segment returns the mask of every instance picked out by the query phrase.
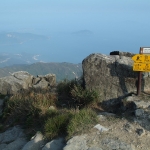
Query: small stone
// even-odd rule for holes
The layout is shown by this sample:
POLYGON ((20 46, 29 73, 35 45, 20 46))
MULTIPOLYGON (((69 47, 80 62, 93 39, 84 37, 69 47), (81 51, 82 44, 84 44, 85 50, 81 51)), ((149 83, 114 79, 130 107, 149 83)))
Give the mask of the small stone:
POLYGON ((134 128, 131 124, 127 123, 124 125, 124 130, 126 130, 128 132, 132 132, 132 131, 134 128))
POLYGON ((144 129, 137 129, 136 132, 139 136, 143 136, 145 133, 144 129))
POLYGON ((105 131, 107 131, 110 130, 106 128, 99 124, 98 124, 95 126, 93 127, 95 128, 102 132, 105 131))
POLYGON ((102 121, 106 120, 106 117, 103 115, 99 115, 97 116, 100 121, 102 121))
POLYGON ((55 110, 55 107, 54 106, 50 106, 49 109, 50 110, 55 110))

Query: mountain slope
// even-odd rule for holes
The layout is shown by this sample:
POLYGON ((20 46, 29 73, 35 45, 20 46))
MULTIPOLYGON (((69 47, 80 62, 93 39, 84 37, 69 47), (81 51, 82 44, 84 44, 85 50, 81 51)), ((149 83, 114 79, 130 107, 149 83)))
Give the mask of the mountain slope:
POLYGON ((1 68, 0 69, 0 77, 9 76, 11 72, 12 73, 18 71, 26 71, 35 76, 40 75, 44 75, 49 73, 56 74, 56 80, 59 81, 65 79, 65 78, 70 80, 71 79, 77 78, 81 76, 82 74, 82 64, 75 64, 63 62, 64 63, 43 63, 40 62, 29 65, 15 65, 7 67, 1 68))

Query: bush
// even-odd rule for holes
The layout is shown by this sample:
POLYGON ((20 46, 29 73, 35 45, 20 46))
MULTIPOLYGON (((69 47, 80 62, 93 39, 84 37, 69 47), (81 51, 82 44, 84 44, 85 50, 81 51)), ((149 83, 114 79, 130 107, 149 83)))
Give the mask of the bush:
POLYGON ((33 104, 32 100, 18 99, 11 99, 7 101, 6 107, 4 111, 4 118, 11 118, 11 122, 12 124, 16 122, 17 123, 26 124, 26 120, 28 120, 28 118, 31 118, 31 120, 35 120, 35 118, 39 118, 39 113, 40 115, 41 110, 33 104))
POLYGON ((44 94, 40 92, 36 93, 33 91, 28 91, 20 93, 19 93, 13 96, 9 99, 7 100, 3 115, 3 119, 5 120, 7 118, 11 118, 11 123, 19 123, 23 124, 27 127, 29 127, 35 124, 36 125, 38 125, 40 123, 40 119, 42 115, 46 115, 45 114, 51 105, 53 105, 54 106, 57 100, 57 98, 55 94, 51 93, 44 93, 44 94))
POLYGON ((97 116, 95 112, 91 109, 84 108, 84 110, 83 108, 80 112, 79 110, 79 113, 75 113, 70 120, 69 124, 68 124, 67 129, 68 137, 66 138, 70 138, 74 135, 77 134, 81 134, 86 132, 89 128, 93 127, 94 124, 98 122, 97 116))
POLYGON ((98 102, 99 97, 98 93, 94 90, 92 90, 82 89, 84 88, 79 85, 74 85, 74 86, 71 90, 71 95, 73 98, 77 106, 78 105, 81 107, 91 105, 98 102))
POLYGON ((69 113, 64 113, 66 114, 59 113, 61 114, 56 114, 56 115, 48 119, 45 123, 44 129, 46 137, 49 139, 53 139, 55 137, 59 135, 66 134, 66 131, 67 125, 71 116, 71 114, 69 113))
POLYGON ((60 98, 62 102, 64 98, 66 100, 68 100, 67 103, 70 106, 68 107, 72 106, 76 108, 76 107, 80 107, 80 108, 85 106, 89 106, 90 105, 98 102, 99 98, 99 93, 94 90, 90 90, 84 89, 83 84, 83 77, 78 80, 70 80, 72 81, 65 80, 61 82, 57 85, 57 89, 58 95, 62 98, 60 98))
POLYGON ((77 84, 77 81, 75 79, 70 81, 66 79, 64 79, 64 80, 59 83, 58 83, 57 87, 57 91, 59 95, 63 95, 70 96, 71 88, 72 90, 73 86, 77 84))
POLYGON ((77 113, 71 110, 62 112, 63 111, 56 111, 58 112, 54 115, 48 118, 45 123, 44 130, 45 134, 48 139, 52 139, 58 136, 59 135, 67 135, 67 139, 68 139, 76 134, 80 134, 84 133, 94 125, 98 122, 97 116, 95 112, 91 109, 83 109, 77 113))

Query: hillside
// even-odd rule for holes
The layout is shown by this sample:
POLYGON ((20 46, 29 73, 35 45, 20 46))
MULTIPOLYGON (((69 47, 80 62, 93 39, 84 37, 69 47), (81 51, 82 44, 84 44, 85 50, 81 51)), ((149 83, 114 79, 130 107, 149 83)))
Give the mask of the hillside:
POLYGON ((18 71, 26 71, 35 76, 40 75, 44 75, 49 73, 56 74, 56 80, 59 81, 65 79, 73 79, 81 76, 82 74, 82 64, 75 64, 63 62, 64 63, 43 63, 40 62, 29 65, 15 65, 7 67, 1 68, 0 69, 0 77, 2 77, 10 75, 9 72, 12 73, 18 71))

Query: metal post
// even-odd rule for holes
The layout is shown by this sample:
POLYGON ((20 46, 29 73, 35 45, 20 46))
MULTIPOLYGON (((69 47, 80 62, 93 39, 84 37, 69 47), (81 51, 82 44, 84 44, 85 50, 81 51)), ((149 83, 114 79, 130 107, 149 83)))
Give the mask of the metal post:
MULTIPOLYGON (((141 82, 142 78, 142 74, 141 70, 138 74, 138 79, 137 92, 138 97, 141 93, 141 82)), ((140 47, 140 54, 144 53, 143 52, 143 48, 140 47)))
POLYGON ((142 73, 141 70, 138 74, 138 82, 137 93, 138 97, 141 93, 141 81, 142 77, 142 73))

